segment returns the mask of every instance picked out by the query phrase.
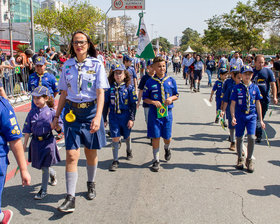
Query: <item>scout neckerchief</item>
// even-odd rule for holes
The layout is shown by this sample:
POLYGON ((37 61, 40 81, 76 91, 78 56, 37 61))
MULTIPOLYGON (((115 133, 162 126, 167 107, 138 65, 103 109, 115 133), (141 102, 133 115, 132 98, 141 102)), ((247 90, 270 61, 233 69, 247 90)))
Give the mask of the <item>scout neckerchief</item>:
POLYGON ((170 76, 165 76, 162 80, 162 82, 158 77, 154 76, 155 77, 151 77, 151 78, 159 83, 160 83, 161 87, 161 92, 162 102, 164 105, 165 101, 165 94, 164 87, 164 83, 169 77, 170 76))
POLYGON ((77 64, 78 68, 78 72, 77 85, 77 92, 80 93, 82 85, 82 77, 81 79, 82 73, 82 67, 83 67, 85 63, 87 58, 85 59, 81 62, 78 61, 77 57, 75 57, 75 60, 77 64))
POLYGON ((246 103, 247 109, 245 113, 248 114, 249 114, 250 110, 250 99, 249 86, 251 85, 251 81, 248 85, 245 85, 242 81, 242 83, 246 89, 246 103))
POLYGON ((45 72, 41 75, 40 75, 37 73, 36 73, 39 78, 39 81, 38 86, 42 86, 42 79, 45 73, 47 73, 47 71, 43 71, 45 72))
POLYGON ((119 92, 120 86, 121 88, 124 84, 125 86, 125 82, 123 82, 119 84, 118 85, 115 81, 114 86, 115 84, 115 113, 120 114, 121 112, 120 108, 120 104, 119 99, 120 101, 119 92))

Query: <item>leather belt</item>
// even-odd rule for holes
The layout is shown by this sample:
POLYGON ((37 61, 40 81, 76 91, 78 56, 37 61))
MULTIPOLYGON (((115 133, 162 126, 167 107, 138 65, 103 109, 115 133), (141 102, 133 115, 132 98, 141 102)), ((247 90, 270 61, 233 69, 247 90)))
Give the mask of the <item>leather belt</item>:
POLYGON ((66 100, 66 101, 69 105, 79 109, 84 109, 89 107, 95 104, 96 104, 97 100, 95 100, 90 102, 76 103, 69 100, 66 100))
POLYGON ((39 136, 33 135, 32 137, 39 141, 47 140, 48 139, 53 136, 52 132, 50 132, 41 136, 39 136))

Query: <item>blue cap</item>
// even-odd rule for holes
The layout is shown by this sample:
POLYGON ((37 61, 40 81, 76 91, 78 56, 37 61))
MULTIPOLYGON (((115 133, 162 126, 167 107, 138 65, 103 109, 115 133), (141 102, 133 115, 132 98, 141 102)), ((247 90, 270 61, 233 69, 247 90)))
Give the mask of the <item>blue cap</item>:
POLYGON ((153 64, 153 60, 151 59, 150 58, 147 62, 147 66, 151 66, 153 64))
POLYGON ((132 61, 133 59, 128 55, 124 55, 123 58, 124 61, 132 61))
POLYGON ((251 67, 247 65, 245 67, 244 65, 241 69, 241 72, 242 74, 246 72, 250 72, 253 73, 253 71, 252 67, 251 67))
POLYGON ((116 68, 116 64, 112 64, 111 66, 111 70, 114 70, 116 68))
POLYGON ((240 72, 240 70, 237 66, 233 66, 230 68, 230 72, 240 72))
POLYGON ((40 56, 38 56, 35 60, 35 65, 44 65, 46 61, 44 57, 40 56))
POLYGON ((39 86, 35 88, 31 94, 33 96, 44 96, 42 95, 50 96, 50 92, 49 89, 44 86, 39 86))
POLYGON ((115 65, 115 67, 113 71, 118 71, 116 70, 121 71, 122 71, 126 70, 124 66, 125 65, 120 64, 116 64, 118 65, 115 65))
POLYGON ((220 70, 220 74, 224 74, 228 72, 229 71, 225 68, 221 68, 220 70))

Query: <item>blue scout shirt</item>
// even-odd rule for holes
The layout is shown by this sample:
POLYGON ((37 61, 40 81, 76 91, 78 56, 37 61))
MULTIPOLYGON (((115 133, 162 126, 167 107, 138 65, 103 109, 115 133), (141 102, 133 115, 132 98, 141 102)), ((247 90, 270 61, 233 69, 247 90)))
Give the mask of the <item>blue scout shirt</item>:
MULTIPOLYGON (((138 87, 140 91, 141 90, 144 90, 145 85, 147 81, 152 77, 146 73, 141 79, 138 87)), ((149 107, 149 104, 143 102, 143 107, 149 107)))
POLYGON ((239 68, 237 69, 241 69, 243 65, 243 62, 241 58, 237 58, 236 60, 236 58, 232 58, 230 61, 230 65, 231 67, 236 66, 239 68))
POLYGON ((220 97, 224 98, 223 97, 226 92, 228 88, 234 85, 235 85, 235 81, 231 78, 227 79, 224 81, 224 82, 222 90, 222 96, 220 97))
POLYGON ((54 93, 59 92, 57 85, 56 79, 54 75, 51 74, 46 72, 42 75, 41 79, 41 83, 40 80, 40 76, 35 72, 36 73, 32 73, 29 77, 28 84, 28 90, 32 92, 35 88, 42 85, 43 86, 47 87, 52 95, 54 95, 54 93))
MULTIPOLYGON (((237 85, 233 87, 233 88, 230 99, 235 101, 236 103, 236 114, 245 114, 246 110, 247 110, 246 95, 247 91, 245 85, 241 83, 237 85)), ((257 85, 252 83, 249 85, 250 103, 250 110, 249 114, 257 113, 256 112, 256 100, 261 100, 262 98, 260 91, 257 85)))
POLYGON ((213 60, 208 61, 210 60, 206 61, 206 68, 211 71, 213 71, 215 68, 215 61, 213 60))
MULTIPOLYGON (((143 100, 148 99, 155 101, 160 101, 162 104, 161 88, 161 84, 157 81, 152 78, 151 77, 146 83, 143 94, 143 100)), ((160 79, 160 81, 167 77, 167 78, 164 82, 163 87, 164 85, 165 99, 169 98, 167 97, 175 96, 173 95, 179 96, 179 94, 177 88, 176 82, 174 78, 165 76, 164 78, 160 79)), ((169 105, 168 104, 168 109, 170 109, 174 107, 173 103, 169 105)), ((150 104, 150 108, 156 108, 154 105, 150 104)), ((155 77, 157 77, 156 74, 155 77)))
POLYGON ((253 69, 254 73, 252 80, 255 84, 257 84, 263 97, 263 101, 267 103, 271 102, 270 101, 269 92, 270 94, 270 82, 276 82, 274 75, 271 69, 267 68, 264 68, 260 70, 253 69))
POLYGON ((221 80, 217 80, 214 85, 212 89, 214 91, 216 91, 216 101, 220 101, 222 100, 221 98, 223 85, 223 81, 221 80))
POLYGON ((98 60, 98 59, 91 57, 85 59, 84 63, 82 63, 81 70, 81 75, 80 79, 81 85, 80 89, 78 91, 78 64, 74 58, 71 58, 65 62, 63 67, 58 86, 59 90, 63 90, 67 91, 67 95, 66 99, 76 103, 90 102, 94 101, 97 97, 96 92, 97 89, 108 89, 109 85, 105 69, 103 63, 98 60))
POLYGON ((13 109, 11 105, 9 104, 8 100, 0 96, 0 157, 3 157, 8 155, 9 149, 7 142, 13 141, 21 138, 22 134, 13 109))
POLYGON ((130 73, 131 79, 131 86, 132 84, 135 88, 134 83, 134 78, 138 79, 137 78, 137 75, 134 68, 131 66, 129 67, 127 67, 126 70, 130 73))
POLYGON ((202 61, 198 61, 194 63, 194 70, 202 70, 203 69, 203 65, 204 65, 202 61))
MULTIPOLYGON (((119 87, 119 109, 122 111, 127 111, 130 109, 130 105, 136 102, 137 102, 137 96, 134 87, 131 85, 130 84, 127 88, 125 84, 119 87)), ((117 92, 116 86, 114 83, 107 92, 106 90, 105 97, 105 103, 109 103, 110 112, 113 113, 117 113, 115 112, 116 100, 116 90, 117 92)))

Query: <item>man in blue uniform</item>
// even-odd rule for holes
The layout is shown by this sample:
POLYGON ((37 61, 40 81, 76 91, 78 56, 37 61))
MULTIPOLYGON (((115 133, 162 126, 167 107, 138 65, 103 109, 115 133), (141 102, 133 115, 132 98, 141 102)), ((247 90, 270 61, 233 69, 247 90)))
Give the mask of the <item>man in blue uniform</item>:
POLYGON ((9 148, 7 143, 9 142, 11 148, 17 161, 21 173, 22 183, 23 186, 30 184, 31 178, 28 172, 22 143, 21 140, 22 134, 14 112, 12 107, 6 99, 0 96, 0 223, 3 224, 9 223, 11 219, 13 214, 11 210, 1 211, 1 198, 4 185, 6 177, 7 167, 9 163, 8 158, 9 148))
MULTIPOLYGON (((260 101, 262 109, 262 118, 264 119, 266 113, 268 109, 270 101, 270 95, 269 97, 270 91, 270 86, 272 89, 273 101, 275 105, 278 103, 277 94, 276 81, 273 73, 271 69, 267 68, 264 67, 265 60, 263 55, 257 55, 255 64, 254 73, 252 80, 255 84, 257 84, 260 90, 263 97, 260 101)), ((260 144, 262 137, 262 129, 259 120, 258 121, 256 131, 256 138, 257 136, 256 142, 260 144)))
POLYGON ((44 57, 40 57, 40 56, 36 58, 35 64, 35 68, 36 72, 30 75, 28 83, 28 90, 32 92, 36 87, 40 86, 44 86, 48 88, 52 96, 55 98, 59 91, 57 87, 55 76, 45 71, 46 65, 46 61, 44 57))
POLYGON ((133 59, 127 55, 124 55, 123 60, 123 62, 125 66, 127 71, 130 73, 131 77, 131 84, 135 89, 136 93, 138 92, 137 85, 137 75, 134 68, 130 65, 132 65, 132 61, 133 59))
POLYGON ((173 116, 172 115, 173 101, 177 100, 179 96, 175 79, 166 75, 166 65, 165 60, 161 57, 155 57, 153 61, 153 67, 156 73, 154 77, 150 78, 146 83, 143 94, 143 101, 150 105, 149 113, 148 118, 148 137, 152 138, 153 152, 154 159, 153 164, 151 168, 153 172, 158 172, 159 168, 159 153, 160 137, 164 139, 165 160, 169 161, 171 157, 170 145, 171 141, 173 116))

